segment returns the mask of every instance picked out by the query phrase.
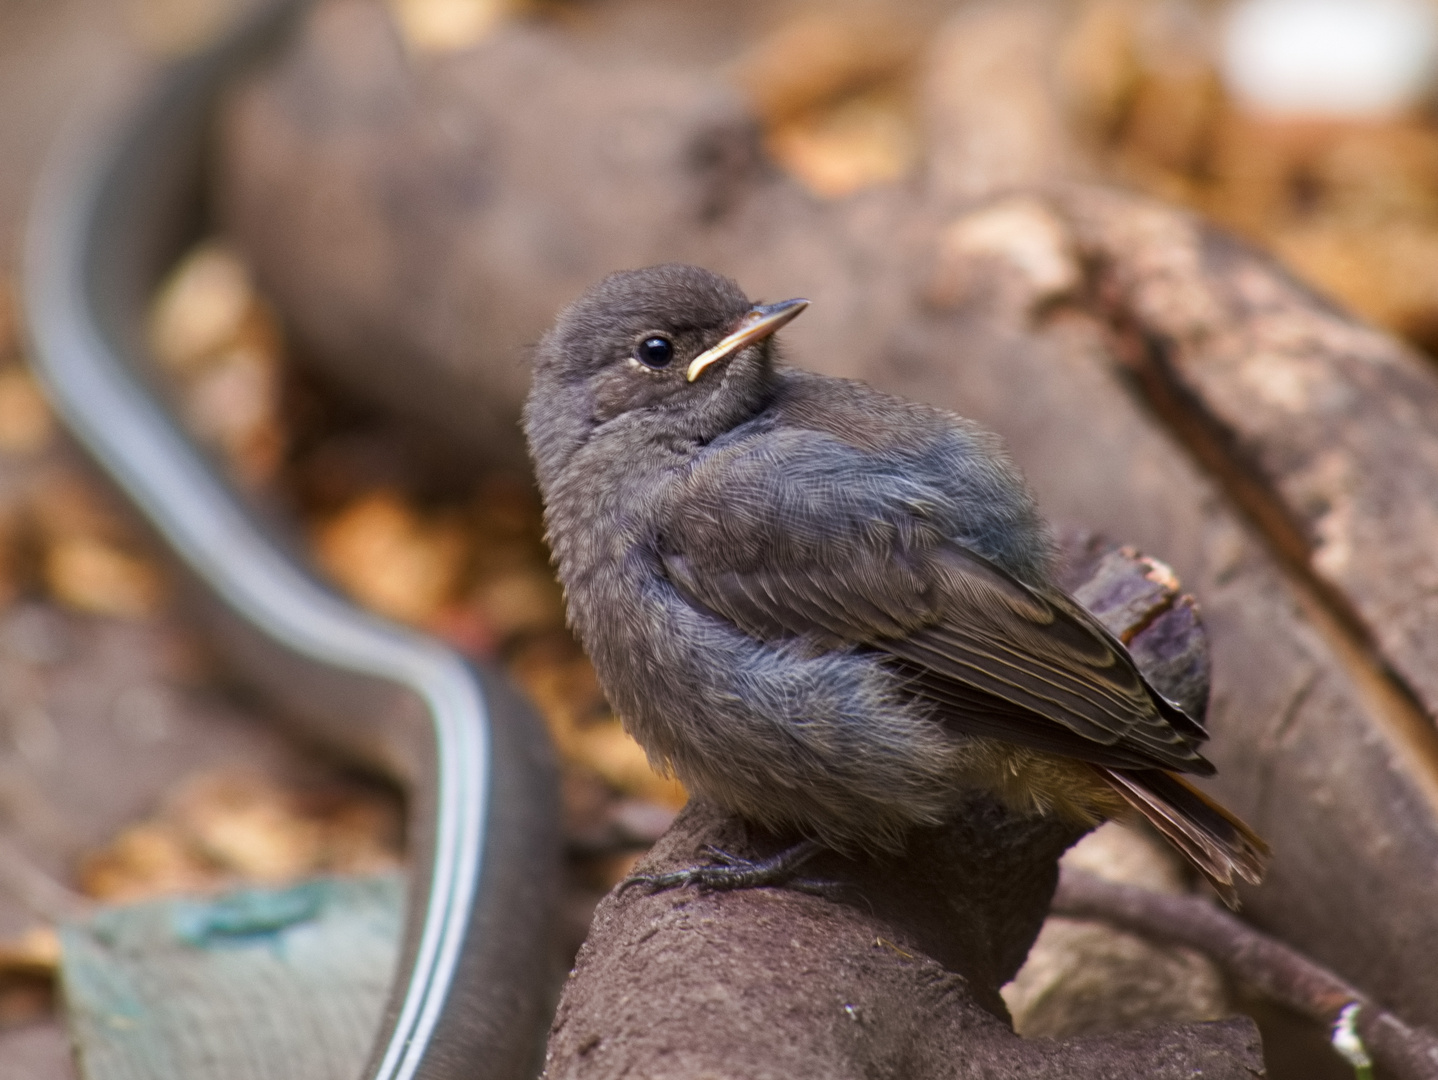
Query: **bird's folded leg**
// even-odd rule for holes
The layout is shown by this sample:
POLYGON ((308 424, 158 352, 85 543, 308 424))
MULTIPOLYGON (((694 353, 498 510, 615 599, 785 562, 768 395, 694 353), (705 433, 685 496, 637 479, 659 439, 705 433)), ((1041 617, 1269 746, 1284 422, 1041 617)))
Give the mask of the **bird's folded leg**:
POLYGON ((836 888, 836 884, 796 876, 799 870, 824 848, 817 841, 805 839, 764 859, 749 859, 729 853, 711 845, 705 845, 702 851, 714 862, 656 875, 634 875, 620 884, 621 891, 641 884, 654 892, 691 885, 703 891, 724 891, 762 887, 781 887, 826 896, 836 888))

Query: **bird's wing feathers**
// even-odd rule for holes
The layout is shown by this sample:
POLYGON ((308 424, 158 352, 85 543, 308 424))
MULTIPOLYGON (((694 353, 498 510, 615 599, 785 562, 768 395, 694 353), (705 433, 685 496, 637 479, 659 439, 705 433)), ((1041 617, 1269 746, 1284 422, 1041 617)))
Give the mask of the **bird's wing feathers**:
POLYGON ((821 647, 865 646, 887 656, 944 720, 977 734, 995 708, 1029 717, 1025 742, 1120 766, 1158 765, 1190 771, 1207 766, 1193 747, 1204 736, 1202 728, 1152 692, 1124 650, 1086 611, 1060 593, 1034 590, 942 533, 926 515, 923 487, 911 479, 868 477, 858 468, 839 492, 821 476, 807 476, 803 456, 790 453, 787 471, 751 453, 725 455, 724 468, 695 470, 678 485, 660 553, 668 578, 684 595, 759 639, 804 638, 821 647))
POLYGON ((885 651, 943 677, 966 684, 1060 724, 1093 743, 1135 750, 1176 767, 1201 768, 1192 744, 1206 736, 1202 728, 1152 691, 1125 651, 1088 612, 1058 592, 1039 594, 958 545, 946 544, 933 561, 946 583, 945 594, 951 598, 937 621, 902 638, 876 643, 885 651))

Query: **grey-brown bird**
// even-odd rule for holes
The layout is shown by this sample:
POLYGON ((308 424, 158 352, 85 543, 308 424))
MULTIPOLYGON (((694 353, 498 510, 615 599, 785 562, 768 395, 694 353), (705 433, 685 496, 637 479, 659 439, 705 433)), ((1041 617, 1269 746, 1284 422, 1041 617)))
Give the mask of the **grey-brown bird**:
POLYGON ((820 846, 849 851, 900 851, 909 829, 943 823, 975 789, 994 793, 1019 813, 1051 813, 1088 824, 1135 808, 1235 904, 1234 878, 1258 882, 1269 851, 1248 827, 1179 777, 1215 771, 1198 749, 1207 732, 1145 681, 1122 644, 1052 581, 1049 534, 1022 479, 993 435, 951 413, 781 364, 773 333, 808 306, 804 299, 756 305, 730 280, 697 267, 666 265, 609 276, 564 310, 539 346, 524 424, 544 501, 547 531, 571 619, 615 708, 656 765, 677 775, 689 790, 765 827, 796 832, 808 840, 762 865, 731 858, 651 882, 730 887, 782 880, 820 846))

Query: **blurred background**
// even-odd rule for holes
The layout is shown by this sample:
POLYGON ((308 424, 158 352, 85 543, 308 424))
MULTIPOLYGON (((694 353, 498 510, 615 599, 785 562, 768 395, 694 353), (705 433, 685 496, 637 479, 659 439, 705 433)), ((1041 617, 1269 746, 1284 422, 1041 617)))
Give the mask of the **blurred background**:
MULTIPOLYGON (((836 207, 855 207, 855 231, 924 185, 945 152, 932 119, 937 51, 992 35, 994 68, 968 67, 987 112, 963 149, 969 160, 1027 161, 1015 183, 1049 177, 1115 186, 1194 210, 1266 251, 1317 292, 1427 356, 1438 351, 1438 4, 1424 0, 1080 0, 994 7, 951 0, 672 0, 342 0, 321 5, 294 56, 235 94, 217 127, 209 224, 154 292, 148 341, 184 422, 239 486, 295 518, 327 577, 369 608, 442 637, 471 657, 501 662, 542 712, 562 758, 569 873, 563 951, 578 947, 594 904, 668 824, 685 797, 624 734, 565 624, 511 417, 524 383, 524 353, 555 308, 596 275, 671 248, 638 236, 670 211, 670 195, 592 206, 589 218, 618 220, 611 246, 539 221, 548 212, 516 195, 484 219, 485 183, 566 191, 551 171, 564 124, 544 148, 524 142, 546 100, 607 84, 616 96, 589 107, 645 120, 605 131, 611 172, 644 160, 669 128, 698 124, 707 185, 700 195, 654 174, 702 222, 676 252, 746 265, 704 221, 725 219, 730 189, 754 172, 792 192, 796 232, 836 207), (487 256, 437 241, 458 220, 487 256), (470 172, 457 163, 507 154, 517 165, 470 172), (473 399, 488 418, 452 417, 450 401, 473 399), (644 92, 669 100, 652 117, 632 104, 644 92), (439 261, 446 269, 423 283, 407 270, 439 261), (1057 104, 1033 107, 1035 84, 1057 104), (493 285, 487 305, 464 291, 493 285)), ((246 10, 246 0, 0 0, 0 1078, 74 1076, 55 993, 59 920, 88 917, 100 904, 299 881, 318 874, 384 874, 402 866, 402 797, 384 783, 285 736, 215 659, 182 613, 167 560, 63 436, 28 371, 18 280, 25 214, 48 148, 76 112, 118 111, 167 65, 201 50, 246 10)), ((1059 975, 1029 975, 1010 1003, 1030 1034, 1103 1029, 1114 1017, 1063 1018, 1042 1002, 1059 975)), ((1274 1075, 1341 1075, 1319 1036, 1295 1041, 1274 1075)), ((1195 1016, 1222 1014, 1233 991, 1190 969, 1179 993, 1195 1016)), ((1269 1016, 1276 1039, 1295 1025, 1269 1016)))

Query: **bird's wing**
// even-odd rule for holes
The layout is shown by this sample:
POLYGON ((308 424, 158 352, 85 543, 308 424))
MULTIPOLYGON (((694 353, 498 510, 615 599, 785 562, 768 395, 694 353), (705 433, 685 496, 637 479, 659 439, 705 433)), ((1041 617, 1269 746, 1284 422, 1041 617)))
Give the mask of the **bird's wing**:
POLYGON ((906 676, 909 690, 932 703, 940 716, 964 730, 995 734, 1120 766, 1161 766, 1194 772, 1207 766, 1193 747, 1205 736, 1201 727, 1152 691, 1123 648, 1089 613, 1060 593, 1032 589, 989 561, 942 535, 925 510, 931 500, 913 479, 866 475, 860 458, 840 483, 825 480, 801 454, 783 453, 777 469, 771 452, 727 454, 722 467, 698 468, 677 487, 659 552, 669 579, 686 597, 760 639, 803 638, 822 648, 862 646, 880 653, 906 676))
POLYGON ((922 670, 935 697, 953 683, 971 687, 1062 725, 1091 742, 1131 750, 1175 769, 1211 771, 1194 747, 1207 736, 1202 727, 1152 689, 1121 644, 1087 611, 1057 590, 1040 593, 1011 578, 999 568, 959 545, 948 543, 937 551, 931 565, 943 581, 947 601, 938 620, 901 638, 877 642, 877 647, 922 670))

